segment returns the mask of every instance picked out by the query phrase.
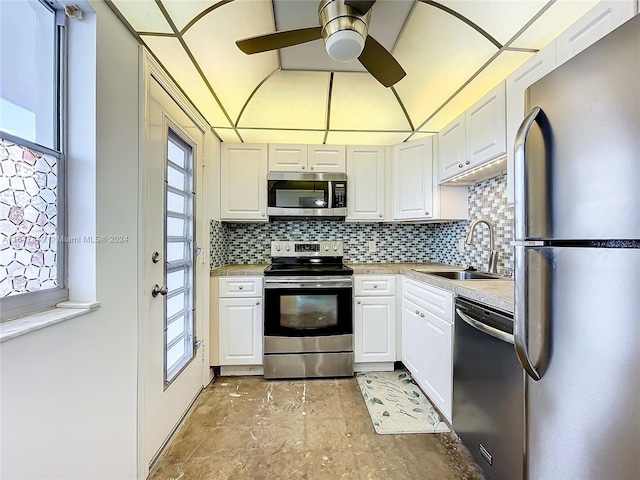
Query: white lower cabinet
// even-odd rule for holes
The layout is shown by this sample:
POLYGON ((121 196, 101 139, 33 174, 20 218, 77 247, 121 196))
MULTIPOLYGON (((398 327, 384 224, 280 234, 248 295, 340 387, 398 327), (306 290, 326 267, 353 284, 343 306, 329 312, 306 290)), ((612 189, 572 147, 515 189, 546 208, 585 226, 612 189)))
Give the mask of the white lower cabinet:
POLYGON ((418 384, 449 422, 452 418, 453 358, 453 293, 407 278, 403 276, 402 325, 402 361, 418 384))
POLYGON ((375 276, 371 275, 359 275, 354 277, 354 291, 355 295, 354 310, 354 354, 355 370, 362 371, 374 369, 393 370, 393 364, 396 359, 396 324, 395 275, 375 276))
POLYGON ((355 347, 354 352, 355 362, 395 362, 395 297, 362 297, 356 299, 354 329, 354 339, 355 347))
POLYGON ((257 297, 254 289, 237 289, 244 284, 256 285, 261 296, 262 277, 242 277, 230 278, 220 278, 219 321, 219 365, 224 366, 242 366, 263 365, 263 307, 262 296, 257 297), (246 294, 255 296, 242 296, 246 290, 246 294), (227 292, 228 297, 221 297, 227 292))

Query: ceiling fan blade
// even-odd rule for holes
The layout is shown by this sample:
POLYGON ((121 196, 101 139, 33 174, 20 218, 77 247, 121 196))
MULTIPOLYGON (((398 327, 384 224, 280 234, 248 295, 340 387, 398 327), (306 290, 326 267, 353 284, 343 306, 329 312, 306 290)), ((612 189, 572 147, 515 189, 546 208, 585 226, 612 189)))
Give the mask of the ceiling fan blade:
POLYGON ((319 39, 321 38, 321 26, 306 28, 280 32, 258 36, 236 41, 237 46, 246 54, 253 54, 282 48, 300 44, 319 39))
POLYGON ((358 59, 360 62, 369 72, 373 76, 385 87, 390 87, 402 79, 407 74, 400 65, 388 51, 372 37, 368 36, 365 42, 365 46, 361 54, 358 59))
POLYGON ((344 4, 354 9, 362 15, 365 15, 372 7, 376 0, 345 0, 344 4))

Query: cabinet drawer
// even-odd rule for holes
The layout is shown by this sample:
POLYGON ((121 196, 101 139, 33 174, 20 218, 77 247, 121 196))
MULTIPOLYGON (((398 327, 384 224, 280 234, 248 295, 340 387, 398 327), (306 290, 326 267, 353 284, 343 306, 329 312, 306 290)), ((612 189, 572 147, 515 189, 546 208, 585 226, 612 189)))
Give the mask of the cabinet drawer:
POLYGON ((407 278, 403 278, 403 296, 417 305, 450 322, 453 322, 453 294, 447 291, 407 278))
POLYGON ((355 293, 355 296, 376 296, 395 295, 395 282, 396 280, 394 275, 387 275, 383 276, 354 276, 355 287, 354 289, 355 293))
POLYGON ((262 277, 221 277, 219 280, 219 297, 224 298, 251 297, 262 297, 263 293, 262 291, 263 279, 262 277))

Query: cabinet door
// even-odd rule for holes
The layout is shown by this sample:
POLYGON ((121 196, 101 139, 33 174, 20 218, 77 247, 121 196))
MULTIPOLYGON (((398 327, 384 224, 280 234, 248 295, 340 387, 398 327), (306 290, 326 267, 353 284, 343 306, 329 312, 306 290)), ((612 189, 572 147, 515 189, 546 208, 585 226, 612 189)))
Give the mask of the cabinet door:
POLYGON ((307 145, 287 144, 269 144, 269 157, 268 161, 269 171, 281 171, 298 172, 307 170, 307 145))
POLYGON ((514 203, 514 143, 516 134, 520 125, 526 114, 525 109, 525 92, 528 87, 554 69, 556 65, 555 54, 556 50, 554 41, 537 53, 509 76, 506 81, 507 121, 507 139, 506 143, 507 151, 507 183, 508 203, 514 203))
POLYGON ((635 15, 637 10, 636 0, 603 0, 594 7, 560 35, 556 38, 556 57, 557 65, 564 63, 635 15))
POLYGON ((262 335, 262 303, 261 298, 221 298, 219 302, 219 345, 220 365, 259 365, 263 364, 262 335))
POLYGON ((422 384, 425 391, 449 421, 451 421, 452 415, 453 362, 453 325, 425 310, 423 319, 424 339, 425 370, 422 379, 422 384))
POLYGON ((424 358, 423 353, 425 346, 423 343, 424 333, 425 329, 421 325, 420 312, 418 306, 406 299, 403 299, 402 306, 401 322, 402 342, 402 361, 407 369, 408 369, 416 380, 424 377, 424 358))
POLYGON ((394 146, 393 172, 394 220, 420 220, 433 218, 433 160, 432 137, 428 137, 414 142, 409 142, 394 146))
POLYGON ((395 297, 357 297, 355 307, 354 340, 355 345, 354 354, 355 362, 395 362, 395 297))
POLYGON ((373 146, 369 147, 360 147, 348 146, 347 151, 347 172, 348 176, 347 189, 347 221, 352 220, 384 221, 384 147, 373 146))
POLYGON ((267 146, 263 144, 231 144, 223 143, 221 147, 221 184, 220 188, 221 200, 221 220, 229 220, 269 221, 266 214, 267 200, 267 146))
POLYGON ((445 180, 463 171, 465 167, 466 153, 466 149, 465 114, 463 113, 446 127, 438 134, 438 163, 439 181, 445 180))
POLYGON ((502 81, 500 84, 466 111, 466 138, 467 154, 465 163, 469 169, 490 160, 506 154, 506 128, 505 85, 502 81))
POLYGON ((308 170, 315 172, 335 172, 344 173, 346 170, 346 165, 345 146, 325 145, 310 145, 308 148, 308 170))

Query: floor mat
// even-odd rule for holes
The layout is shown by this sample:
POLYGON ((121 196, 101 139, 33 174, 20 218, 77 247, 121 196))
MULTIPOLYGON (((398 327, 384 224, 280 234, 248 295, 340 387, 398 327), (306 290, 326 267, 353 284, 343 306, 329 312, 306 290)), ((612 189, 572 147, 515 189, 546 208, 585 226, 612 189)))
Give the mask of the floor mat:
POLYGON ((440 415, 412 380, 410 374, 402 369, 392 372, 361 373, 356 377, 376 432, 380 434, 440 433, 450 432, 450 430, 440 415))

